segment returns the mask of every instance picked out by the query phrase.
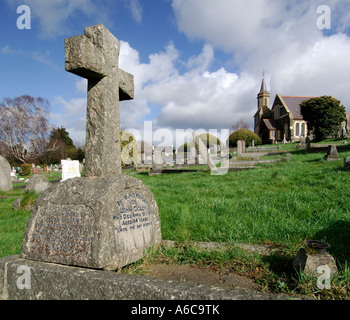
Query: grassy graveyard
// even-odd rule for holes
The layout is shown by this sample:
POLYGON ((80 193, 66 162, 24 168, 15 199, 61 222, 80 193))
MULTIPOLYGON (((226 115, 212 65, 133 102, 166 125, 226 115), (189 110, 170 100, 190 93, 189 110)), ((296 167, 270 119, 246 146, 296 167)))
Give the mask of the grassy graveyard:
MULTIPOLYGON (((343 158, 350 156, 350 150, 339 151, 340 161, 329 162, 323 159, 324 152, 308 154, 296 148, 297 144, 284 144, 281 149, 291 153, 290 162, 282 161, 272 165, 260 165, 255 169, 228 173, 222 176, 213 176, 207 171, 151 176, 144 172, 137 173, 133 172, 133 176, 143 181, 153 193, 158 205, 162 224, 162 236, 164 240, 173 240, 184 244, 173 248, 162 248, 152 251, 142 260, 126 268, 125 272, 142 272, 151 261, 178 264, 195 264, 213 270, 226 270, 250 277, 258 283, 261 290, 273 292, 300 293, 324 299, 350 299, 349 289, 350 285, 350 172, 343 169, 343 158), (332 280, 332 290, 319 290, 314 279, 292 271, 291 262, 306 239, 322 240, 332 244, 328 251, 336 260, 339 272, 332 280), (267 256, 247 252, 235 246, 236 243, 257 244, 265 244, 278 249, 275 254, 267 256), (229 243, 233 245, 228 249, 208 252, 185 244, 189 241, 229 243)), ((23 210, 12 211, 12 203, 19 197, 27 197, 26 201, 33 201, 37 195, 26 195, 24 189, 15 189, 9 192, 0 192, 0 257, 19 254, 26 224, 30 213, 23 210)), ((280 155, 273 158, 286 156, 280 155)))

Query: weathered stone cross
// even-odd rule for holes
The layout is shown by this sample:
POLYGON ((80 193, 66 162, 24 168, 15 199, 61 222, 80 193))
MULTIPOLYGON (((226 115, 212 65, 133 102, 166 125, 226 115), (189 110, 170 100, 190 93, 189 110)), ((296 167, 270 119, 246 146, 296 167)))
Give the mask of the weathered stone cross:
POLYGON ((103 25, 97 25, 83 29, 85 34, 65 39, 65 70, 88 79, 87 111, 86 132, 86 144, 85 177, 95 177, 109 176, 121 173, 120 144, 120 124, 119 101, 133 99, 134 95, 134 88, 133 75, 121 70, 118 66, 120 43, 103 25))

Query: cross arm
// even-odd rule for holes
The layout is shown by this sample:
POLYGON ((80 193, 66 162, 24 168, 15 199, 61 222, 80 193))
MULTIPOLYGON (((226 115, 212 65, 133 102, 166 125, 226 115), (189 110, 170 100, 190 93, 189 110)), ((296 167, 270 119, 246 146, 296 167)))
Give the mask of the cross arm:
POLYGON ((101 63, 100 54, 98 54, 97 50, 88 38, 84 35, 79 35, 69 38, 65 39, 65 67, 66 71, 70 72, 77 75, 87 79, 101 79, 107 75, 107 66, 103 63, 101 63))
POLYGON ((134 76, 131 74, 120 69, 118 70, 119 86, 119 101, 135 99, 134 98, 134 76))

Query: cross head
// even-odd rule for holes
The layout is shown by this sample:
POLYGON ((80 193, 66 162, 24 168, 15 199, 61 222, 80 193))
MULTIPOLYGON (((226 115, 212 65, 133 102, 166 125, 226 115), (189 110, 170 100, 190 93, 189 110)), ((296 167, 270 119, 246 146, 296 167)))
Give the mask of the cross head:
POLYGON ((120 46, 120 41, 110 33, 105 26, 101 25, 84 28, 84 35, 80 35, 65 39, 65 70, 87 79, 88 83, 87 104, 85 177, 100 177, 121 174, 120 123, 119 101, 133 99, 134 97, 134 86, 133 75, 122 70, 118 66, 120 46))

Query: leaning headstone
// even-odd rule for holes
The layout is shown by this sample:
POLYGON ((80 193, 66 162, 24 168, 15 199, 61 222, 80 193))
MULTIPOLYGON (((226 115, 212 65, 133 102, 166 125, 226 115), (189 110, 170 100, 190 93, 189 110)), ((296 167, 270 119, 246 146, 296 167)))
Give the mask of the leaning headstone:
POLYGON ((344 160, 344 169, 349 170, 350 170, 350 157, 346 157, 344 160))
POLYGON ((11 167, 8 161, 4 157, 0 156, 0 191, 7 191, 12 190, 13 186, 12 184, 11 171, 11 167))
POLYGON ((88 79, 87 126, 85 177, 68 179, 39 194, 28 223, 22 247, 21 258, 82 267, 112 270, 134 262, 142 258, 147 249, 160 243, 161 239, 160 221, 157 204, 150 190, 140 180, 122 174, 121 166, 119 101, 133 98, 133 76, 119 69, 118 62, 120 43, 102 24, 85 29, 85 34, 65 40, 66 52, 66 70, 88 79))
POLYGON ((44 191, 49 188, 50 184, 48 180, 45 176, 41 175, 34 175, 30 177, 27 185, 25 190, 28 191, 33 191, 37 193, 44 191))
POLYGON ((340 160, 339 156, 338 155, 337 147, 334 145, 329 145, 328 147, 328 151, 326 156, 325 157, 326 160, 329 161, 335 161, 340 160))
POLYGON ((81 177, 80 168, 80 164, 78 160, 61 160, 62 172, 62 180, 60 181, 64 181, 68 179, 77 177, 81 177))

